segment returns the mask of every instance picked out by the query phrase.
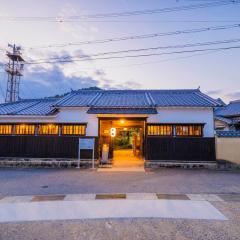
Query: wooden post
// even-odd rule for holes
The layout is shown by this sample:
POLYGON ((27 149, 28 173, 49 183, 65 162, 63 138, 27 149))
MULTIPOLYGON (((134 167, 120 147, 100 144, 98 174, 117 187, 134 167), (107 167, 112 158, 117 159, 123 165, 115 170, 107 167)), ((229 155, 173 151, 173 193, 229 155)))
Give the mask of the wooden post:
POLYGON ((92 160, 92 169, 96 168, 95 167, 95 137, 94 140, 93 147, 92 160))
POLYGON ((81 152, 80 147, 80 139, 79 137, 78 150, 78 161, 77 168, 80 168, 80 150, 81 152))

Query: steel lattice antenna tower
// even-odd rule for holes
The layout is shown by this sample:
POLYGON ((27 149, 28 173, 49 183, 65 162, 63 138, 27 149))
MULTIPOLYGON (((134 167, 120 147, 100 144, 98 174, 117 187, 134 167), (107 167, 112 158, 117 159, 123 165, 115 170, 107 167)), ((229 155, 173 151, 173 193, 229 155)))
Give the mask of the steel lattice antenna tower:
POLYGON ((8 47, 12 50, 6 52, 6 56, 8 57, 8 64, 6 64, 6 66, 5 70, 8 76, 7 87, 5 102, 14 102, 19 100, 19 87, 20 79, 23 74, 24 60, 21 55, 21 47, 9 44, 8 43, 8 47))

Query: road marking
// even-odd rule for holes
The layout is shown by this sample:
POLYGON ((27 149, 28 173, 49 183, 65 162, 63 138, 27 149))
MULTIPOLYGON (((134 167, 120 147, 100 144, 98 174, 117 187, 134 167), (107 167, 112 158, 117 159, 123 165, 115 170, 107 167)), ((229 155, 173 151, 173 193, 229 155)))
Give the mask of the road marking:
POLYGON ((7 196, 9 197, 5 197, 0 200, 0 203, 15 203, 26 202, 30 202, 33 196, 7 196))
POLYGON ((40 195, 38 196, 34 196, 31 201, 34 202, 49 201, 53 201, 64 200, 65 196, 66 195, 40 195))
POLYGON ((127 199, 136 200, 156 200, 158 199, 156 194, 154 193, 127 193, 127 199))
POLYGON ((123 218, 159 218, 182 219, 195 219, 218 220, 227 220, 227 218, 218 210, 207 201, 177 200, 118 200, 109 200, 65 201, 34 202, 24 203, 2 203, 0 206, 0 222, 12 222, 31 221, 54 220, 89 219, 123 218))
POLYGON ((0 204, 5 203, 9 203, 28 202, 32 201, 36 202, 41 201, 60 201, 58 200, 67 201, 93 200, 96 199, 112 199, 123 198, 137 200, 154 200, 158 199, 173 200, 183 200, 206 201, 240 201, 240 194, 223 194, 219 195, 213 194, 171 194, 149 193, 120 193, 116 194, 116 193, 111 194, 109 193, 97 194, 91 193, 93 194, 78 194, 56 195, 41 195, 29 196, 31 195, 23 196, 12 196, 0 197, 0 204), (119 195, 124 195, 124 197, 119 197, 119 195))
POLYGON ((64 201, 73 201, 88 200, 95 200, 95 196, 97 195, 94 194, 68 194, 64 199, 64 201))
POLYGON ((96 194, 95 200, 96 198, 97 200, 100 199, 126 199, 126 194, 96 194))
POLYGON ((240 194, 219 194, 218 197, 219 197, 223 200, 221 201, 235 201, 239 202, 240 200, 240 194))
POLYGON ((191 200, 204 201, 223 201, 223 199, 218 196, 214 194, 187 194, 187 195, 191 200))
POLYGON ((158 199, 162 199, 177 200, 190 200, 188 196, 183 194, 156 194, 158 199))

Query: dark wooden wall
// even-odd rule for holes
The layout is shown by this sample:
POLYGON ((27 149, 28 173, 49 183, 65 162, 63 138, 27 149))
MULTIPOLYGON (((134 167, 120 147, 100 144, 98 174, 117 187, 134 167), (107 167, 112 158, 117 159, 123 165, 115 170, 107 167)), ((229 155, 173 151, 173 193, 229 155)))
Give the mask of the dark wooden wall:
MULTIPOLYGON (((0 157, 15 157, 38 158, 78 158, 78 137, 70 137, 48 136, 0 136, 0 157)), ((85 158, 88 159, 92 158, 92 150, 81 150, 81 158, 85 158)), ((98 137, 95 140, 95 157, 98 158, 98 137)))
POLYGON ((180 138, 166 137, 161 137, 156 136, 152 137, 146 137, 145 154, 145 160, 171 160, 194 161, 216 161, 215 152, 215 138, 192 138, 184 137, 180 138))

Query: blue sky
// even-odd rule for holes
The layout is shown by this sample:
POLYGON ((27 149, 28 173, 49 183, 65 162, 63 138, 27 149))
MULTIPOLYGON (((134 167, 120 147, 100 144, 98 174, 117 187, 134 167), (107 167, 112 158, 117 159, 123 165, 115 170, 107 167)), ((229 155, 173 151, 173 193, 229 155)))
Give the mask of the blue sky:
MULTIPOLYGON (((36 98, 60 94, 72 90, 96 85, 103 88, 165 89, 188 88, 196 88, 200 87, 202 91, 209 94, 213 97, 221 97, 227 102, 231 100, 240 98, 240 84, 239 61, 240 49, 210 52, 202 54, 187 53, 180 55, 146 57, 131 59, 118 59, 77 62, 65 64, 40 64, 26 67, 20 86, 20 97, 25 98, 36 98)), ((36 48, 36 46, 42 46, 81 41, 120 37, 124 36, 163 32, 240 23, 240 4, 236 5, 169 13, 106 19, 102 20, 85 20, 78 22, 66 22, 58 23, 54 22, 6 21, 0 20, 0 29, 1 33, 0 48, 5 49, 8 43, 16 43, 23 47, 23 55, 26 60, 46 58, 54 56, 66 56, 89 55, 104 52, 172 45, 240 38, 240 28, 217 31, 211 31, 199 33, 162 37, 140 40, 133 40, 102 44, 94 44, 57 48, 36 48)), ((111 0, 90 0, 86 1, 80 0, 47 0, 38 1, 28 0, 17 1, 11 0, 0 0, 0 16, 39 16, 43 17, 52 16, 59 16, 63 17, 101 13, 119 12, 161 8, 203 3, 212 1, 184 0, 121 0, 115 1, 111 0)), ((0 101, 3 101, 6 88, 6 77, 2 69, 0 69, 0 101)), ((3 51, 0 51, 0 61, 4 63, 6 59, 3 51)), ((226 45, 228 46, 237 46, 237 43, 226 45)), ((156 50, 157 54, 163 50, 156 50)))

